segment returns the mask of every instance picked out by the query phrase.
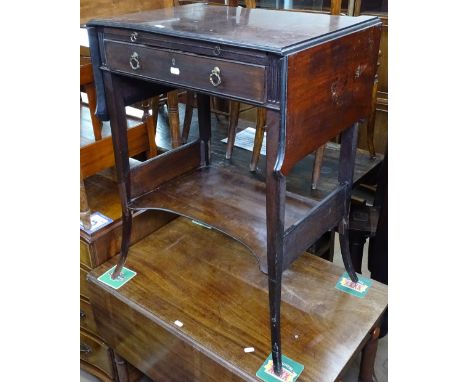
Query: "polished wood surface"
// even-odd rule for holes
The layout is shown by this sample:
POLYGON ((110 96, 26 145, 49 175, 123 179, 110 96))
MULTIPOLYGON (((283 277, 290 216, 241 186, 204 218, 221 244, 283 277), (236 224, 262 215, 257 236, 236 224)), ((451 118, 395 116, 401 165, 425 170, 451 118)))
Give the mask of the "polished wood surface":
MULTIPOLYGON (((254 256, 239 243, 216 231, 199 226, 184 218, 178 218, 130 248, 127 267, 137 272, 137 276, 117 291, 98 282, 97 277, 116 263, 114 258, 89 274, 92 303, 99 332, 116 351, 153 379, 206 381, 215 380, 256 380, 255 373, 270 352, 268 312, 267 277, 259 271, 254 256), (244 347, 255 347, 255 353, 244 353, 244 347), (184 324, 179 328, 174 323, 177 319, 184 324), (233 379, 222 379, 227 374, 233 379)), ((283 353, 306 366, 300 380, 331 381, 337 380, 350 359, 363 346, 387 305, 387 287, 375 281, 366 298, 360 299, 337 290, 334 286, 344 269, 305 253, 284 273, 282 303, 283 353)))
MULTIPOLYGON (((265 66, 235 63, 227 60, 208 58, 161 49, 149 48, 145 46, 104 40, 104 45, 109 67, 112 70, 140 77, 151 77, 156 80, 164 82, 169 81, 173 84, 205 90, 213 90, 214 86, 209 80, 210 74, 216 66, 220 69, 221 83, 216 87, 216 91, 221 91, 233 97, 260 102, 265 102, 265 66), (138 54, 138 59, 141 66, 137 69, 133 69, 129 63, 129 59, 133 54, 138 54), (176 75, 168 69, 168 65, 178 70, 176 75), (250 84, 246 88, 245 83, 250 84), (239 78, 244 79, 239 82, 239 78)), ((179 126, 178 118, 174 122, 174 126, 179 126)), ((177 142, 176 148, 182 142, 177 142)), ((174 93, 170 92, 168 97, 174 93)), ((178 114, 178 109, 174 111, 178 114)))
POLYGON ((337 31, 342 31, 374 19, 369 16, 362 16, 350 18, 308 13, 287 12, 272 10, 211 6, 200 4, 192 4, 179 7, 154 10, 92 21, 87 25, 126 28, 132 30, 154 32, 162 35, 179 36, 241 47, 251 47, 279 53, 291 46, 312 41, 337 31))
POLYGON ((353 122, 366 117, 371 113, 370 104, 378 52, 379 27, 373 27, 311 49, 313 52, 300 52, 288 58, 288 79, 287 104, 294 109, 288 113, 288 125, 295 126, 303 126, 303 129, 292 129, 286 142, 285 157, 281 168, 283 173, 287 174, 294 164, 305 155, 311 152, 339 134, 346 127, 350 126, 353 122), (321 104, 321 108, 310 108, 311 102, 321 104), (345 61, 340 60, 345 56, 350 58, 345 61), (305 139, 303 134, 307 134, 311 139, 305 139), (308 84, 305 88, 304 81, 308 84))

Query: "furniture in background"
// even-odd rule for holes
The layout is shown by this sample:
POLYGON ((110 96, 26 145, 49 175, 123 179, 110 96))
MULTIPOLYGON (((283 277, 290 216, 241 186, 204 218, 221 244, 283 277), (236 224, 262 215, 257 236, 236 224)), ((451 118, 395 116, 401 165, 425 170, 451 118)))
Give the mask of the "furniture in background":
POLYGON ((280 323, 281 284, 283 271, 325 232, 338 225, 344 264, 351 280, 358 281, 349 258, 348 228, 349 206, 356 150, 358 120, 368 115, 377 61, 380 23, 377 17, 343 17, 331 24, 330 16, 324 15, 211 6, 203 4, 194 4, 162 11, 143 12, 136 16, 96 20, 87 24, 90 38, 100 42, 91 51, 93 66, 106 68, 102 73, 116 156, 115 160, 122 203, 123 233, 120 257, 112 277, 119 276, 128 254, 133 211, 144 209, 161 209, 189 217, 221 231, 244 243, 258 258, 260 269, 267 274, 270 306, 271 349, 275 374, 282 370, 280 323), (199 135, 198 140, 130 169, 125 119, 125 104, 139 95, 142 100, 166 90, 168 86, 193 89, 197 92, 199 135), (267 144, 267 163, 266 184, 227 167, 210 165, 210 103, 208 94, 241 100, 266 108, 267 144), (338 178, 339 186, 321 201, 301 197, 286 191, 286 177, 295 164, 340 132, 342 137, 338 178), (286 24, 289 34, 276 39, 286 24), (145 44, 130 38, 136 32, 145 44), (274 16, 275 24, 265 22, 274 16), (176 51, 167 48, 178 46, 176 51))

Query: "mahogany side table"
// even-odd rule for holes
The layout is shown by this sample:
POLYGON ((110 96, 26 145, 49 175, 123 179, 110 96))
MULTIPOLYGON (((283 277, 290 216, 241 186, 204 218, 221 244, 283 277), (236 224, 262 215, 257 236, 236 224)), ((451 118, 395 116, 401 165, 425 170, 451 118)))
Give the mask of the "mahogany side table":
POLYGON ((120 273, 127 257, 132 222, 131 211, 150 208, 171 211, 206 224, 242 242, 256 257, 261 270, 268 275, 272 358, 275 372, 279 373, 282 367, 280 325, 281 282, 283 271, 325 232, 338 225, 344 263, 351 280, 358 281, 350 260, 348 236, 348 215, 357 137, 357 122, 368 115, 377 62, 381 23, 376 16, 353 17, 191 4, 185 6, 131 14, 108 19, 91 20, 87 25, 90 38, 90 47, 98 94, 98 111, 109 113, 123 214, 123 228, 120 260, 114 272, 114 277, 120 273), (199 139, 148 161, 130 170, 124 106, 167 91, 173 88, 192 90, 198 93, 199 139), (259 182, 238 171, 231 170, 228 164, 220 166, 210 165, 210 94, 266 108, 267 156, 266 183, 259 182), (286 178, 294 164, 342 132, 338 187, 320 202, 286 191, 286 178))

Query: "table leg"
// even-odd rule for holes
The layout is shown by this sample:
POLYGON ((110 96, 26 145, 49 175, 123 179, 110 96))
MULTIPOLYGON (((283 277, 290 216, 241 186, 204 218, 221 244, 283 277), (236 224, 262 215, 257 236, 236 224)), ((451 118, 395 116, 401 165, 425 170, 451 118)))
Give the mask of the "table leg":
POLYGON ((130 243, 130 239, 132 224, 132 215, 128 206, 130 199, 130 188, 131 184, 128 145, 127 124, 125 112, 124 95, 120 78, 104 71, 103 75, 106 94, 108 95, 107 105, 109 113, 115 161, 118 188, 121 201, 122 213, 122 236, 120 256, 118 263, 111 277, 114 279, 120 274, 126 260, 130 243))
POLYGON ((340 245, 344 266, 353 283, 358 281, 351 259, 349 240, 349 217, 351 193, 353 183, 354 167, 357 144, 358 128, 358 124, 357 122, 344 131, 341 136, 341 143, 338 178, 339 183, 346 186, 346 190, 345 215, 340 223, 338 227, 340 245))
POLYGON ((267 111, 267 123, 268 127, 267 138, 267 158, 266 191, 267 233, 268 278, 269 296, 270 318, 272 357, 274 370, 277 375, 282 371, 281 337, 280 326, 281 288, 283 265, 283 247, 284 229, 286 178, 279 172, 275 171, 275 166, 279 152, 280 132, 280 117, 279 113, 271 111, 267 111))

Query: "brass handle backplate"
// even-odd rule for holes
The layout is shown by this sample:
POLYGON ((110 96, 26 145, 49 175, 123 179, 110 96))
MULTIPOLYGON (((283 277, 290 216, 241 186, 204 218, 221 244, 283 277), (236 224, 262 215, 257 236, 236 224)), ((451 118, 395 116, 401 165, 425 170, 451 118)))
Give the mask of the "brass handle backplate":
POLYGON ((138 53, 134 52, 133 52, 131 56, 129 61, 130 65, 133 70, 136 70, 140 68, 140 64, 139 57, 138 53))
POLYGON ((221 79, 219 67, 214 67, 210 74, 209 78, 212 85, 216 87, 220 85, 222 81, 221 79))

